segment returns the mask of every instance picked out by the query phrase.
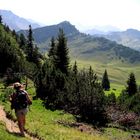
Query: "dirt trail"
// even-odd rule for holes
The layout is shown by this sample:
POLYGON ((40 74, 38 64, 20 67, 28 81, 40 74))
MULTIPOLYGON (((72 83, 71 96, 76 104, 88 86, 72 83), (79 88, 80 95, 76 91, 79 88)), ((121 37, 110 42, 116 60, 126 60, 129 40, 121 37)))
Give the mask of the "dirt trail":
MULTIPOLYGON (((18 133, 16 134, 20 133, 17 123, 13 122, 13 121, 8 119, 6 116, 6 114, 3 108, 4 107, 0 105, 0 121, 3 121, 5 123, 6 127, 7 130, 11 133, 15 134, 18 133)), ((38 138, 28 135, 30 134, 25 133, 25 136, 30 139, 33 140, 40 140, 38 138)))

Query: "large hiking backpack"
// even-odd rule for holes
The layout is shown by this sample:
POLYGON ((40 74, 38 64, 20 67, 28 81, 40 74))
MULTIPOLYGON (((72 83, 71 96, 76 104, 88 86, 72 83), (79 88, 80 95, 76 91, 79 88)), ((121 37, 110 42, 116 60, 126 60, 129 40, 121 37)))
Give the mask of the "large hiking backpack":
POLYGON ((21 90, 17 91, 16 94, 15 92, 13 96, 11 108, 16 110, 20 109, 27 108, 28 104, 28 101, 26 93, 27 94, 25 91, 21 90))

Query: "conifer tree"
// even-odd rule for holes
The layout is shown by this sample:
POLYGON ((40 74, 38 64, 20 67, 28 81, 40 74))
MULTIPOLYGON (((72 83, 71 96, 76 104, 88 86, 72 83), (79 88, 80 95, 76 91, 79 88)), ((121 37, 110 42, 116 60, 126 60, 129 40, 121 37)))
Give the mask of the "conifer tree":
MULTIPOLYGON (((13 38, 14 36, 17 42, 18 40, 18 35, 14 29, 12 32, 13 38)), ((6 27, 7 29, 7 26, 6 27)))
POLYGON ((10 32, 10 29, 8 25, 5 25, 4 28, 6 32, 10 32))
POLYGON ((41 65, 41 61, 43 58, 42 54, 40 53, 38 48, 37 45, 34 45, 33 42, 34 39, 33 38, 32 28, 30 24, 29 27, 29 31, 27 43, 27 50, 26 48, 27 54, 26 52, 27 56, 27 60, 30 62, 34 63, 37 67, 38 68, 40 69, 41 65))
MULTIPOLYGON (((51 47, 48 53, 48 55, 52 62, 55 63, 56 57, 56 46, 54 37, 52 37, 50 47, 51 47)), ((55 65, 55 64, 54 63, 54 65, 55 65)))
POLYGON ((133 95, 137 92, 137 86, 134 73, 130 73, 129 77, 127 81, 127 85, 126 90, 128 93, 128 95, 132 96, 133 95))
POLYGON ((2 24, 2 16, 0 14, 0 24, 2 24))
POLYGON ((31 62, 33 62, 33 42, 32 29, 31 25, 29 25, 29 31, 28 38, 27 51, 27 60, 31 62))
POLYGON ((73 68, 74 75, 76 76, 78 73, 77 66, 77 62, 75 61, 73 68))
POLYGON ((67 40, 63 31, 63 29, 59 29, 58 37, 57 40, 58 42, 56 46, 57 47, 56 54, 56 68, 58 69, 63 73, 68 74, 69 62, 68 50, 67 45, 67 40))
POLYGON ((105 90, 109 90, 110 88, 110 82, 108 78, 107 70, 105 70, 102 80, 102 88, 105 90))
POLYGON ((26 51, 27 47, 26 44, 27 46, 27 42, 25 36, 22 34, 20 34, 19 39, 20 37, 19 45, 21 49, 23 49, 24 52, 27 53, 27 49, 26 51))

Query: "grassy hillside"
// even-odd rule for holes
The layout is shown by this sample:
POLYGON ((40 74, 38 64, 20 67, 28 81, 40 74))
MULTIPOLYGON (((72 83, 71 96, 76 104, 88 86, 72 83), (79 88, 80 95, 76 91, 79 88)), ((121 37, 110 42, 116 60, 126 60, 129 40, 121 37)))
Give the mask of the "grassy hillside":
MULTIPOLYGON (((84 140, 94 140, 92 139, 99 140, 105 140, 109 139, 105 136, 101 136, 95 129, 95 133, 94 131, 93 134, 89 134, 88 132, 81 132, 78 128, 72 127, 68 124, 72 124, 77 123, 73 115, 67 114, 62 111, 56 111, 46 110, 42 105, 41 101, 37 100, 35 101, 33 101, 33 105, 31 106, 30 111, 27 116, 27 122, 26 127, 30 133, 32 133, 39 136, 41 138, 45 140, 49 139, 50 140, 62 140, 60 139, 67 140, 73 140, 77 139, 84 140), (63 124, 59 123, 62 122, 63 124)), ((0 133, 4 133, 3 134, 1 137, 5 135, 7 139, 8 140, 15 140, 19 138, 17 138, 6 132, 5 133, 5 128, 1 123, 0 126, 0 133)), ((5 103, 7 104, 4 104, 7 112, 11 110, 10 109, 9 103, 5 103)), ((14 112, 12 112, 13 114, 14 116, 14 112)))
POLYGON ((78 64, 79 69, 88 69, 91 65, 93 69, 96 72, 99 79, 100 80, 101 80, 105 69, 107 69, 108 75, 109 75, 109 79, 111 84, 111 91, 109 91, 109 93, 112 92, 116 93, 117 97, 121 92, 123 88, 124 89, 126 85, 126 82, 130 73, 133 72, 134 72, 138 86, 140 83, 140 74, 139 76, 140 70, 140 64, 135 64, 125 63, 125 64, 118 62, 120 61, 113 62, 107 63, 109 64, 104 64, 100 62, 96 61, 84 60, 74 59, 74 57, 71 62, 71 65, 73 65, 75 61, 76 60, 77 62, 77 66, 78 64))
MULTIPOLYGON (((82 123, 78 126, 76 120, 74 116, 65 112, 56 110, 57 111, 52 111, 43 107, 41 101, 39 100, 34 100, 29 112, 28 111, 26 127, 27 130, 35 135, 37 135, 41 138, 45 140, 94 140, 110 140, 114 139, 119 140, 124 140, 128 139, 129 140, 133 140, 131 137, 132 132, 126 132, 122 130, 114 128, 102 128, 102 131, 95 129, 90 125, 89 125, 82 123)), ((6 138, 6 140, 27 139, 25 138, 21 138, 13 135, 6 132, 4 124, 1 121, 0 126, 0 136, 1 139, 6 138)), ((6 112, 10 111, 10 104, 7 102, 4 103, 0 102, 0 104, 4 104, 6 112)), ((30 97, 34 95, 34 88, 30 87, 28 91, 30 93, 30 97)), ((0 93, 1 94, 5 93, 4 92, 1 88, 0 93)), ((12 111, 12 112, 14 116, 14 111, 12 111)))
MULTIPOLYGON (((35 29, 33 31, 33 36, 36 43, 38 44, 41 51, 44 52, 47 50, 48 50, 50 41, 52 37, 57 37, 58 32, 59 28, 62 28, 64 31, 66 38, 67 36, 68 45, 70 52, 71 57, 75 57, 80 59, 89 60, 97 60, 103 63, 107 63, 111 61, 118 61, 124 63, 139 63, 140 59, 140 52, 134 50, 124 46, 116 43, 116 42, 111 41, 102 37, 95 37, 81 33, 75 28, 76 27, 72 25, 68 22, 66 21, 59 24, 35 29)), ((20 31, 19 34, 22 33, 26 35, 27 36, 28 31, 20 31)))
POLYGON ((3 140, 30 140, 27 138, 23 138, 19 136, 20 137, 13 135, 15 134, 11 134, 8 132, 7 131, 4 123, 0 121, 0 139, 3 140))
POLYGON ((139 58, 140 54, 138 51, 136 51, 122 45, 120 45, 115 42, 108 40, 104 38, 95 37, 93 38, 90 36, 83 35, 79 36, 76 36, 78 37, 70 41, 68 41, 68 46, 70 50, 71 53, 70 53, 72 57, 75 57, 79 59, 89 60, 96 61, 100 62, 104 64, 105 63, 115 62, 117 61, 125 64, 126 63, 139 63, 140 57, 139 58))
MULTIPOLYGON (((140 63, 140 52, 134 50, 129 48, 122 45, 120 45, 115 42, 109 40, 102 37, 94 37, 80 33, 75 27, 68 22, 63 22, 59 24, 36 29, 37 30, 33 30, 35 40, 38 44, 41 51, 44 53, 49 49, 50 38, 54 36, 56 37, 58 30, 60 27, 64 29, 64 31, 68 40, 67 45, 69 48, 70 58, 72 62, 72 63, 76 60, 79 67, 83 67, 87 68, 90 64, 101 79, 103 73, 105 69, 107 69, 111 82, 122 85, 124 86, 130 72, 134 72, 136 76, 138 83, 140 83, 139 69, 140 63)), ((24 33, 24 31, 21 32, 24 33)))

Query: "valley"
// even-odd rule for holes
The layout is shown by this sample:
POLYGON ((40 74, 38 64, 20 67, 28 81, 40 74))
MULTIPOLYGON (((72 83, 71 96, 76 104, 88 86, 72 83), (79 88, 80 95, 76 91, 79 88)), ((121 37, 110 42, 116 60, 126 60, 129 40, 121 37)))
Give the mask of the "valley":
POLYGON ((10 20, 11 18, 10 14, 14 18, 13 23, 7 20, 7 24, 3 24, 1 14, 0 17, 0 100, 0 111, 4 114, 0 118, 0 139, 13 140, 19 139, 19 136, 14 133, 19 131, 14 129, 11 134, 11 129, 7 126, 7 122, 13 124, 17 128, 15 112, 11 110, 9 99, 12 92, 18 92, 13 87, 13 83, 17 82, 17 81, 23 84, 23 89, 26 89, 32 100, 32 104, 29 108, 25 130, 26 137, 21 139, 25 139, 56 140, 111 140, 130 140, 137 139, 140 133, 140 106, 139 102, 140 98, 140 61, 139 40, 140 35, 139 32, 132 29, 127 30, 126 32, 112 33, 110 38, 103 34, 101 35, 91 35, 80 32, 77 28, 68 21, 64 21, 57 24, 41 27, 36 24, 36 29, 25 19, 21 19, 8 10, 9 18, 10 20), (11 27, 10 23, 16 25, 11 27), (19 27, 18 24, 25 25, 19 27), (132 47, 134 43, 136 46, 132 47))

